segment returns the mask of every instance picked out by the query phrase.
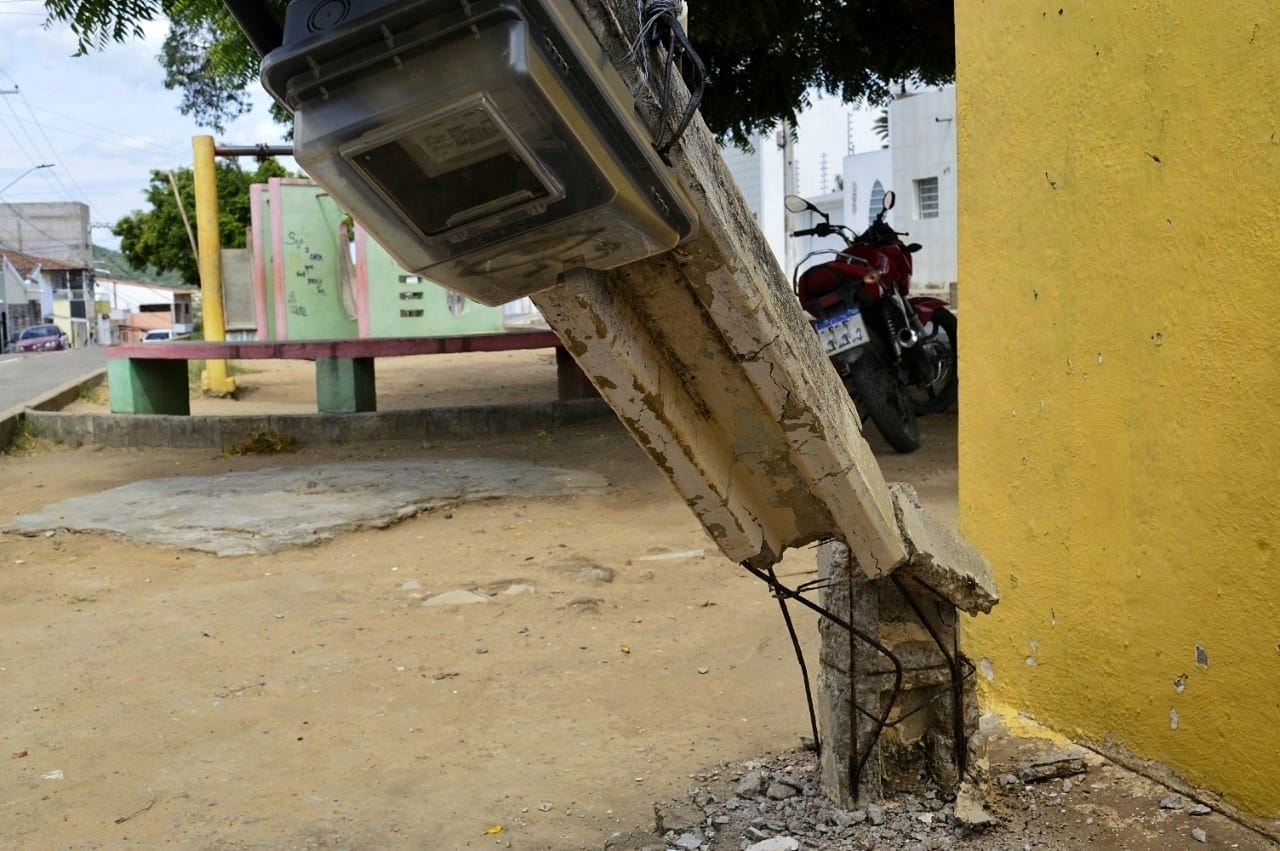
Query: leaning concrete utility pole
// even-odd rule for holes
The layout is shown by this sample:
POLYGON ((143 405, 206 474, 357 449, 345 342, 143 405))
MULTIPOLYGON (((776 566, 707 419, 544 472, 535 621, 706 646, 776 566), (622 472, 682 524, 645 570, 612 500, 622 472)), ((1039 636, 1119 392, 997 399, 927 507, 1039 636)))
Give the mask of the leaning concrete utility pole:
MULTIPOLYGON (((846 541, 869 576, 885 575, 908 559, 885 482, 861 432, 859 419, 844 388, 803 315, 783 273, 720 156, 715 140, 698 116, 669 153, 678 180, 692 200, 699 216, 698 233, 671 252, 606 273, 586 272, 571 275, 564 285, 534 295, 535 304, 630 431, 672 482, 729 559, 763 565, 775 563, 785 548, 831 537, 846 541)), ((655 122, 661 103, 631 47, 638 28, 635 0, 573 0, 648 119, 655 122)), ((689 93, 675 80, 671 112, 679 115, 689 93)))
MULTIPOLYGON (((770 582, 781 600, 785 595, 770 567, 787 547, 828 539, 820 554, 824 615, 816 713, 823 789, 846 806, 900 787, 895 779, 931 774, 944 789, 956 790, 966 772, 976 719, 971 666, 959 651, 957 609, 988 612, 997 597, 983 558, 924 513, 908 487, 891 492, 860 430, 852 401, 821 347, 704 123, 697 117, 669 153, 677 178, 698 211, 699 231, 673 251, 608 272, 581 272, 533 297, 544 316, 641 446, 666 474, 725 554, 770 582)), ((652 123, 662 103, 633 51, 638 25, 634 0, 572 0, 652 123)), ((678 115, 689 95, 677 80, 668 94, 678 115)))
POLYGON ((836 631, 824 630, 818 708, 809 714, 819 739, 835 740, 822 762, 824 788, 841 802, 879 794, 885 774, 916 778, 926 766, 949 787, 965 772, 972 681, 956 643, 956 608, 985 612, 995 601, 994 585, 981 557, 927 517, 908 489, 890 490, 864 438, 851 398, 824 352, 674 66, 679 52, 702 74, 669 0, 521 0, 477 7, 410 0, 368 0, 351 22, 328 0, 293 0, 281 35, 261 0, 226 0, 264 51, 263 83, 295 116, 295 157, 404 264, 490 304, 528 294, 618 417, 678 490, 725 555, 768 584, 777 598, 810 687, 787 600, 820 612, 836 631), (779 582, 773 568, 787 548, 827 540, 822 579, 825 607, 779 582), (472 38, 432 38, 432 34, 465 30, 472 38))

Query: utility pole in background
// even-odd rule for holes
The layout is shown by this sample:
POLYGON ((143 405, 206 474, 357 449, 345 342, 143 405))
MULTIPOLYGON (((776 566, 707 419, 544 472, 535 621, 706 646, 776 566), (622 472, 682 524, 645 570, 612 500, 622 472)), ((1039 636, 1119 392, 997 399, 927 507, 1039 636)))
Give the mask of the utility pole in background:
MULTIPOLYGON (((783 183, 784 197, 797 194, 797 175, 795 165, 794 138, 794 127, 788 119, 784 119, 781 126, 779 144, 783 152, 783 183)), ((794 241, 791 233, 795 228, 792 214, 789 210, 784 213, 784 271, 789 274, 795 265, 795 254, 794 241)))

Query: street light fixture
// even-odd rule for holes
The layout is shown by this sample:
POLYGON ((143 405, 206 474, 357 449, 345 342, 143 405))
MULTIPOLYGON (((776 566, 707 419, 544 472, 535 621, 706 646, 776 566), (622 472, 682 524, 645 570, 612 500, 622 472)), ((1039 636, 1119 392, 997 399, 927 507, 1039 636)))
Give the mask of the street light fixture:
POLYGON ((34 166, 28 169, 4 186, 0 191, 0 196, 11 187, 23 178, 34 171, 41 169, 54 167, 55 163, 42 163, 34 166))

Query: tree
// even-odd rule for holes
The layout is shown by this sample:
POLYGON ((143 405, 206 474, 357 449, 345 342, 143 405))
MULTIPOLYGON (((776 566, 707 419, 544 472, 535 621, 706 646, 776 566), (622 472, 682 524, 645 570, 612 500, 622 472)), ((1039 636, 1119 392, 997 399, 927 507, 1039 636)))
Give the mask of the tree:
MULTIPOLYGON (((752 133, 767 130, 784 118, 793 121, 814 90, 837 94, 846 101, 882 104, 891 98, 891 82, 943 83, 954 77, 954 0, 734 0, 688 0, 691 40, 706 66, 707 88, 701 111, 711 131, 745 145, 752 133)), ((174 23, 159 60, 166 70, 166 85, 183 92, 182 111, 215 130, 248 108, 243 91, 256 81, 258 58, 219 0, 44 0, 51 19, 69 24, 83 52, 141 35, 141 23, 166 16, 174 23)), ((283 10, 285 0, 268 0, 277 11, 283 10)))
MULTIPOLYGON (((184 283, 195 287, 199 282, 197 262, 166 172, 153 170, 145 194, 150 210, 136 211, 120 219, 113 228, 113 233, 121 238, 121 250, 128 263, 141 269, 152 268, 158 273, 177 271, 184 283)), ((222 247, 245 247, 245 230, 250 223, 249 186, 254 183, 261 183, 272 177, 288 177, 288 172, 274 159, 266 159, 252 172, 246 172, 235 162, 216 164, 216 177, 219 208, 219 231, 222 247)), ((193 173, 188 167, 172 171, 189 221, 195 222, 193 173)))
POLYGON ((880 140, 883 148, 889 147, 890 134, 889 115, 888 107, 886 106, 880 110, 875 119, 872 128, 873 132, 880 140))
POLYGON ((817 90, 839 95, 847 102, 888 103, 893 81, 934 85, 949 81, 955 76, 954 13, 952 0, 738 0, 729 13, 721 0, 689 0, 691 38, 707 69, 707 93, 701 111, 711 131, 743 144, 752 133, 767 130, 784 117, 794 123, 797 112, 809 103, 808 92, 817 90))

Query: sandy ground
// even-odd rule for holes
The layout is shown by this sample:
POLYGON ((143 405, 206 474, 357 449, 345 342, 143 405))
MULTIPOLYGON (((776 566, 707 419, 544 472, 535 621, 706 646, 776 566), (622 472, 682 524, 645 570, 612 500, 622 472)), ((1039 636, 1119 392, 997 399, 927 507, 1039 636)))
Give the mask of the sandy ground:
MULTIPOLYGON (((601 473, 613 485, 607 494, 533 501, 499 500, 425 514, 386 529, 351 533, 319 546, 262 557, 219 558, 94 535, 0 536, 0 834, 0 846, 30 848, 601 848, 613 832, 652 824, 654 800, 682 796, 692 776, 717 763, 793 747, 808 727, 797 669, 774 602, 757 582, 718 555, 692 515, 616 423, 603 421, 550 434, 434 445, 421 442, 314 448, 275 457, 226 457, 207 450, 105 450, 48 446, 0 460, 8 488, 4 512, 15 514, 145 477, 377 458, 518 458, 601 473), (453 609, 421 606, 432 592, 515 581, 535 585, 536 592, 453 609), (583 582, 580 567, 595 564, 615 571, 611 582, 583 582)), ((448 364, 451 358, 407 359, 380 372, 384 407, 440 403, 451 387, 454 402, 554 398, 554 365, 544 352, 448 364)), ((925 448, 913 456, 881 455, 888 477, 915 482, 929 508, 952 520, 955 514, 955 417, 924 420, 925 448)), ((242 401, 200 402, 209 409, 308 404, 309 366, 284 364, 242 378, 251 388, 242 401)), ((790 552, 779 572, 791 584, 813 574, 813 553, 790 552)), ((1046 847, 1080 847, 1069 821, 1046 847)), ((804 637, 812 652, 817 628, 802 615, 804 637)), ((1172 847, 1152 839, 1127 848, 1172 847)))

